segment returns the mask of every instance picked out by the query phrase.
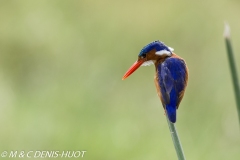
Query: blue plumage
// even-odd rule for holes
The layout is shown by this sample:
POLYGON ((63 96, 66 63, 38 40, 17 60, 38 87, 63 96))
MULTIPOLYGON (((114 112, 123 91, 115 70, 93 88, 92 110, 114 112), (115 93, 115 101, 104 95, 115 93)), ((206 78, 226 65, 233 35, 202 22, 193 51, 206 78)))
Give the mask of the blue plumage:
POLYGON ((167 112, 169 118, 172 123, 176 123, 176 111, 181 100, 181 93, 184 89, 186 84, 186 76, 187 72, 186 68, 185 63, 184 61, 178 58, 174 57, 168 57, 170 58, 166 58, 164 62, 159 64, 157 67, 158 82, 161 90, 162 98, 164 106, 167 112))
POLYGON ((139 57, 146 55, 148 52, 154 49, 157 51, 165 50, 171 52, 171 50, 167 47, 169 46, 166 46, 163 42, 159 41, 154 41, 150 43, 144 47, 143 48, 140 52, 139 55, 139 57))
POLYGON ((187 85, 188 79, 188 70, 185 61, 180 57, 173 52, 173 48, 166 46, 163 42, 159 41, 154 41, 145 46, 140 52, 137 60, 128 70, 124 75, 122 79, 124 80, 129 76, 141 66, 146 66, 146 64, 154 64, 156 70, 155 83, 157 90, 159 96, 168 117, 171 122, 174 123, 176 122, 176 112, 184 95, 185 89, 187 85))

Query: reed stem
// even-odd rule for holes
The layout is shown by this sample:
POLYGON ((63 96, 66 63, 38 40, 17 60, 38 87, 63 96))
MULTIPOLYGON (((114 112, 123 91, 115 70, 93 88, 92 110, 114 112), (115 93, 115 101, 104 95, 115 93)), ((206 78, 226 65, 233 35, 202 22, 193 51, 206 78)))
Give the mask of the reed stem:
POLYGON ((177 133, 177 131, 175 125, 175 124, 170 122, 168 117, 166 115, 166 117, 168 124, 170 132, 173 142, 175 149, 177 154, 178 160, 185 160, 185 158, 182 146, 180 142, 179 137, 177 133))
POLYGON ((240 125, 240 90, 238 78, 237 71, 234 59, 234 55, 230 39, 230 28, 228 24, 225 24, 225 28, 224 35, 226 46, 228 57, 230 67, 232 78, 233 85, 235 94, 235 96, 237 107, 239 122, 240 125))

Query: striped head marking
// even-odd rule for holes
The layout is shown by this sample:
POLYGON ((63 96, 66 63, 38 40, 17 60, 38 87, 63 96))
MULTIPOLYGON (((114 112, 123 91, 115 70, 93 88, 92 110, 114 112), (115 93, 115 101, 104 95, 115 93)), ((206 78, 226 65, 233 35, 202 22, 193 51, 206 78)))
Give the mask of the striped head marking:
MULTIPOLYGON (((164 57, 168 56, 167 57, 171 56, 174 49, 165 45, 163 42, 156 40, 158 41, 154 41, 150 43, 144 47, 143 48, 140 52, 138 56, 140 57, 138 58, 146 58, 147 56, 147 54, 152 53, 150 52, 155 51, 155 55, 164 57)), ((145 62, 141 65, 144 66, 148 66, 152 64, 154 64, 153 61, 154 60, 149 60, 145 62)))

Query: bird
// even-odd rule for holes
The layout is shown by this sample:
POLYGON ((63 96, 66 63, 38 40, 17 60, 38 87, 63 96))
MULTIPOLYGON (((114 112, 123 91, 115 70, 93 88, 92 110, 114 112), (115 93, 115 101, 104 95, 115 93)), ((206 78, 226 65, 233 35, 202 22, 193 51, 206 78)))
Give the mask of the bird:
POLYGON ((165 111, 165 115, 167 115, 170 122, 175 123, 177 118, 177 110, 184 95, 187 86, 188 80, 188 68, 184 59, 179 56, 173 52, 174 50, 173 48, 169 47, 162 42, 157 40, 150 43, 143 47, 138 56, 137 60, 127 71, 124 75, 122 81, 128 77, 141 66, 146 66, 155 65, 155 73, 154 80, 158 95, 161 101, 163 107, 165 111))

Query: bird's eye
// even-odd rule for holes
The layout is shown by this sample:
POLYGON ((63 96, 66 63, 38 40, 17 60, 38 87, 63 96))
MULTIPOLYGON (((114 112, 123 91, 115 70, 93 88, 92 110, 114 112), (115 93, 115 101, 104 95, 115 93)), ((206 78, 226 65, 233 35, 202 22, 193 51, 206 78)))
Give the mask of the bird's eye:
POLYGON ((146 54, 144 54, 139 57, 141 58, 146 58, 146 54))

